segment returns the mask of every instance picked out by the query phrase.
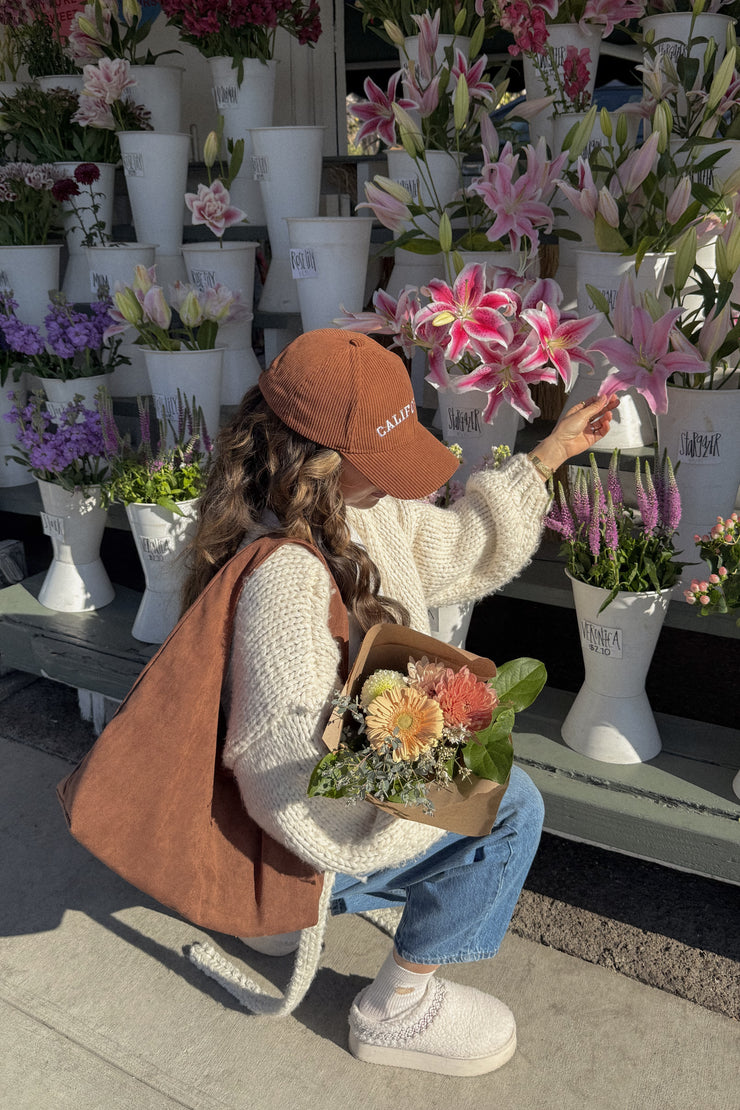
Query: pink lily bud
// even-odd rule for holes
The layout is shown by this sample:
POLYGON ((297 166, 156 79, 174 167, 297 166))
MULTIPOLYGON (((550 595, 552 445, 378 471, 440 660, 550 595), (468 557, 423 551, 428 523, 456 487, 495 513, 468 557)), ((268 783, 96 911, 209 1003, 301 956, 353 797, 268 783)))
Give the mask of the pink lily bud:
POLYGON ((630 153, 622 167, 619 175, 625 194, 631 194, 641 185, 654 167, 659 155, 658 146, 660 135, 654 130, 643 145, 630 153))
POLYGON ((688 175, 684 175, 680 179, 669 200, 666 209, 666 218, 670 224, 675 224, 685 212, 691 198, 691 180, 688 175))
POLYGON ((731 328, 731 304, 728 300, 718 315, 716 313, 716 305, 710 310, 700 331, 697 342, 697 346, 702 358, 709 361, 721 346, 731 328))
POLYGON ((606 222, 610 227, 617 228, 619 225, 619 212, 618 207, 614 198, 606 186, 602 186, 598 195, 598 210, 606 222))
POLYGON ((156 272, 155 267, 148 268, 140 264, 135 267, 133 284, 133 290, 146 294, 156 280, 156 272))
POLYGON ((171 311, 165 299, 162 288, 154 284, 145 294, 142 306, 144 317, 162 329, 167 330, 171 322, 171 311))

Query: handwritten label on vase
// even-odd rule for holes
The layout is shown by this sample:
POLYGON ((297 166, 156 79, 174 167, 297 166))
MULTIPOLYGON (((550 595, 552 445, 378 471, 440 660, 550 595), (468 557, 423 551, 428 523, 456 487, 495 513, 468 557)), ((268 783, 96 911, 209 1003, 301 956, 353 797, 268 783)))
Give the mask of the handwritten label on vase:
POLYGON ((173 545, 170 539, 166 537, 158 539, 154 539, 144 536, 141 541, 142 547, 141 546, 142 553, 147 560, 151 562, 162 562, 173 550, 173 545))
POLYGON ((482 412, 476 409, 470 410, 459 409, 449 405, 446 411, 447 421, 447 431, 451 433, 464 434, 471 436, 480 437, 483 431, 482 412))
POLYGON ((290 255, 291 271, 293 279, 300 279, 316 277, 318 276, 317 264, 313 250, 308 247, 303 248, 294 248, 290 249, 290 255))
POLYGON ((43 533, 48 536, 65 541, 65 517, 48 514, 42 511, 40 515, 42 524, 43 533))
POLYGON ((680 431, 678 456, 680 460, 693 464, 714 465, 721 463, 721 444, 722 432, 703 432, 688 430, 680 431))
POLYGON ((168 418, 177 417, 178 413, 177 395, 172 395, 152 394, 153 399, 157 416, 159 418, 163 417, 168 418))
POLYGON ((142 153, 138 152, 130 152, 122 154, 124 173, 125 177, 145 177, 144 157, 142 153))
POLYGON ((581 638, 584 645, 584 649, 596 654, 621 660, 623 651, 623 633, 621 629, 598 625, 584 619, 580 623, 581 638))
POLYGON ((269 180, 270 174, 269 159, 263 155, 253 155, 251 159, 253 179, 257 181, 265 180, 269 180))
POLYGON ((45 403, 45 409, 52 421, 58 422, 68 406, 68 402, 63 403, 46 400, 45 403))
POLYGON ((419 177, 411 177, 409 178, 396 178, 395 181, 409 192, 414 200, 414 201, 418 201, 419 189, 419 177))
POLYGON ((217 282, 216 272, 212 270, 198 269, 191 269, 191 282, 199 291, 203 292, 210 288, 216 287, 217 282))
MULTIPOLYGON (((592 282, 587 283, 591 285, 602 295, 608 304, 610 311, 613 311, 615 307, 618 289, 614 287, 606 288, 601 287, 592 282)), ((588 301, 589 307, 589 311, 596 308, 589 295, 588 301)))
POLYGON ((9 278, 9 276, 5 270, 0 270, 0 288, 7 289, 12 289, 12 284, 9 278))
POLYGON ((90 282, 91 292, 97 297, 102 298, 110 296, 111 284, 109 277, 104 274, 96 272, 90 272, 90 282))
POLYGON ((216 107, 219 109, 226 107, 232 107, 238 104, 239 96, 239 90, 237 84, 233 83, 231 84, 214 86, 213 91, 216 107))

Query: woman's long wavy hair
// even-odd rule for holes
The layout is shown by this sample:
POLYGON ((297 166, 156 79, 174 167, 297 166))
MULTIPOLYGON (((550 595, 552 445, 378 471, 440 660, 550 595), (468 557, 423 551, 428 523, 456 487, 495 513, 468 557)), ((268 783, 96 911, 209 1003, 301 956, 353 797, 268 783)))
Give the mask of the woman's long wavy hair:
POLYGON ((352 542, 345 515, 345 504, 340 488, 341 457, 336 451, 322 447, 291 430, 272 412, 256 386, 246 394, 234 419, 219 432, 205 492, 201 497, 197 530, 189 550, 189 570, 183 589, 183 608, 189 607, 221 567, 236 553, 247 532, 304 540, 316 547, 325 558, 348 610, 353 613, 364 633, 376 622, 409 624, 409 613, 401 603, 379 596, 380 576, 377 568, 362 547, 352 542), (279 525, 260 530, 263 514, 270 509, 279 525))

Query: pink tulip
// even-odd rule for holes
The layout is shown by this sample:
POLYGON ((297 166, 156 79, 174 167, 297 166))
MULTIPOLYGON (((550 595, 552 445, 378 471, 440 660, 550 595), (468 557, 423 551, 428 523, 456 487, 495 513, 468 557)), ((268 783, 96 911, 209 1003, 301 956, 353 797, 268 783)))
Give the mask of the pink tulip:
POLYGON ((199 183, 197 194, 189 193, 184 194, 185 204, 192 214, 192 225, 206 225, 219 239, 227 228, 246 221, 246 213, 231 204, 229 192, 218 178, 209 187, 199 183))

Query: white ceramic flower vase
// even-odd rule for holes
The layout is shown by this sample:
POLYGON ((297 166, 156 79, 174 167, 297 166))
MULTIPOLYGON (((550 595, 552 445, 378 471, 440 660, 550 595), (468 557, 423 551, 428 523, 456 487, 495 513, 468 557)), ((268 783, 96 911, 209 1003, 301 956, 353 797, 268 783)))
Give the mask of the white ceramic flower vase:
POLYGON ((515 271, 522 279, 536 278, 539 276, 539 259, 537 255, 530 257, 526 251, 513 251, 509 250, 493 251, 458 251, 465 264, 474 263, 486 265, 486 279, 489 284, 495 279, 496 271, 503 269, 515 271))
MULTIPOLYGON (((416 201, 421 201, 427 208, 440 210, 450 203, 462 187, 463 183, 460 160, 453 150, 427 150, 423 159, 414 159, 402 148, 392 147, 387 152, 388 174, 390 179, 402 185, 416 201)), ((438 233, 438 216, 421 216, 416 218, 416 225, 436 239, 438 233)), ((411 223, 405 226, 410 229, 411 223)))
POLYGON ((241 87, 237 83, 237 69, 233 66, 231 57, 217 57, 208 59, 217 114, 224 117, 224 139, 244 139, 244 160, 230 190, 231 202, 246 212, 252 226, 266 225, 267 220, 259 179, 255 177, 252 159, 254 152, 251 129, 272 126, 277 62, 273 60, 263 63, 258 59, 244 58, 244 75, 241 87))
POLYGON ((418 288, 435 278, 446 279, 445 256, 442 254, 424 255, 405 250, 401 248, 394 251, 393 267, 385 288, 390 295, 397 298, 402 290, 408 287, 418 288))
MULTIPOLYGON (((66 233, 67 259, 63 277, 62 290, 70 303, 91 302, 92 295, 87 255, 83 240, 85 235, 97 220, 104 224, 104 234, 110 237, 112 225, 115 182, 115 165, 108 163, 95 163, 100 171, 100 178, 90 186, 80 186, 80 196, 73 199, 79 213, 79 220, 75 213, 72 201, 64 201, 63 208, 68 214, 66 220, 66 233), (92 212, 90 190, 95 194, 95 202, 99 208, 97 216, 92 212), (79 226, 81 220, 84 230, 79 226)), ((56 166, 72 177, 80 162, 56 162, 56 166)))
POLYGON ((635 593, 621 592, 602 613, 598 611, 610 592, 571 578, 585 671, 585 680, 562 725, 561 736, 569 747, 593 759, 616 764, 630 764, 651 760, 661 751, 661 739, 645 689, 646 678, 673 591, 635 593))
MULTIPOLYGON (((552 59, 543 55, 543 61, 539 69, 528 55, 522 56, 525 91, 528 100, 539 99, 558 92, 557 78, 553 68, 553 62, 562 84, 562 74, 568 46, 575 46, 578 50, 587 49, 589 54, 589 80, 586 88, 589 98, 593 97, 602 38, 600 28, 574 23, 550 24, 547 29, 548 43, 552 49, 552 59)), ((529 121, 530 141, 536 144, 539 138, 543 135, 549 147, 553 150, 552 119, 555 113, 551 105, 529 121)))
POLYGON ((84 76, 81 74, 59 74, 57 75, 45 75, 35 78, 35 83, 44 91, 48 91, 52 89, 61 88, 79 93, 81 92, 84 84, 84 76))
POLYGON ((500 445, 507 445, 513 453, 520 419, 520 414, 507 403, 502 405, 490 423, 484 421, 483 414, 488 401, 488 394, 482 390, 474 389, 461 392, 454 388, 454 383, 464 380, 464 375, 450 373, 453 388, 437 388, 442 440, 449 446, 457 443, 462 450, 463 461, 453 476, 453 480, 464 483, 470 475, 485 459, 490 458, 492 449, 500 445))
MULTIPOLYGON (((220 422, 222 369, 223 363, 223 348, 198 351, 161 351, 144 348, 144 356, 157 418, 165 418, 176 430, 178 417, 178 389, 183 402, 191 404, 193 397, 202 410, 207 432, 212 440, 216 437, 220 422)), ((168 427, 167 442, 172 445, 175 439, 175 432, 168 427)))
POLYGON ((296 281, 303 331, 334 326, 333 321, 345 311, 358 312, 364 308, 366 282, 372 225, 370 220, 350 216, 342 217, 287 218, 292 277, 296 281))
MULTIPOLYGON (((94 246, 86 248, 90 293, 92 300, 98 300, 114 293, 118 285, 131 285, 137 264, 149 268, 155 264, 155 245, 144 243, 121 242, 94 246)), ((119 352, 131 361, 119 366, 108 376, 108 388, 112 397, 127 396, 133 397, 149 392, 149 381, 142 347, 126 340, 131 331, 122 334, 122 341, 119 352)))
POLYGON ((450 604, 435 607, 429 610, 430 634, 441 641, 458 648, 464 649, 468 632, 474 609, 474 602, 469 601, 456 604, 450 604))
POLYGON ((100 557, 100 547, 107 515, 102 507, 99 487, 92 487, 72 493, 55 484, 39 480, 38 484, 43 508, 41 516, 43 532, 52 540, 53 560, 47 572, 38 597, 39 602, 47 608, 62 612, 85 612, 102 608, 113 600, 114 590, 100 557))
POLYGON ((286 217, 314 217, 318 215, 322 167, 322 145, 325 127, 301 126, 259 128, 250 130, 253 146, 253 170, 259 181, 266 214, 271 256, 267 276, 259 302, 259 309, 265 312, 300 313, 298 294, 291 270, 289 241, 286 217))
POLYGON ((181 600, 180 595, 185 576, 184 552, 195 531, 198 507, 198 499, 177 503, 182 515, 178 515, 156 504, 136 503, 126 505, 126 513, 145 578, 145 589, 132 628, 132 637, 147 643, 162 643, 176 625, 180 615, 181 600))
POLYGON ((708 533, 719 515, 726 518, 734 511, 740 482, 740 388, 689 389, 668 385, 668 412, 657 416, 657 434, 659 451, 666 450, 674 466, 678 466, 676 477, 681 497, 682 513, 675 542, 683 560, 689 564, 683 571, 681 581, 685 588, 694 577, 704 578, 708 572, 707 564, 702 561, 693 539, 694 535, 708 533))
POLYGON ((118 133, 127 188, 137 240, 143 243, 155 243, 158 282, 166 287, 178 280, 186 280, 186 273, 181 251, 182 243, 184 205, 190 149, 190 136, 184 133, 171 133, 135 131, 118 133))
POLYGON ((255 262, 258 243, 249 241, 221 242, 184 244, 182 250, 189 281, 202 291, 219 283, 240 294, 242 303, 249 311, 249 317, 219 326, 218 343, 224 348, 221 405, 237 405, 246 391, 257 383, 261 368, 252 346, 252 310, 254 298, 255 262))
POLYGON ((175 133, 181 130, 183 68, 174 65, 160 63, 152 65, 134 65, 130 67, 131 76, 135 78, 136 84, 125 91, 124 96, 134 103, 142 104, 150 113, 150 122, 154 132, 167 133, 175 133))
POLYGON ((49 309, 49 292, 59 288, 61 244, 44 244, 40 245, 0 246, 0 290, 11 291, 18 306, 16 314, 23 323, 41 327, 49 309))
POLYGON ((27 466, 5 458, 11 452, 15 452, 18 445, 16 439, 16 425, 8 422, 3 418, 15 406, 13 400, 8 396, 12 391, 17 394, 21 407, 25 404, 27 392, 26 374, 23 374, 18 382, 13 382, 10 376, 0 391, 0 487, 27 485, 36 481, 27 466))
POLYGON ((82 395, 84 407, 94 411, 96 407, 96 395, 99 388, 108 386, 109 374, 101 374, 84 378, 80 378, 64 381, 52 378, 36 378, 46 395, 45 409, 53 420, 57 420, 66 406, 73 402, 75 395, 82 395))
MULTIPOLYGON (((665 283, 670 280, 672 254, 645 254, 638 272, 633 258, 596 250, 578 249, 576 253, 576 272, 577 308, 580 315, 588 315, 597 311, 586 286, 591 285, 603 295, 613 311, 620 283, 625 275, 632 274, 637 294, 649 291, 660 298, 665 283)), ((655 439, 655 420, 646 400, 633 389, 620 393, 620 406, 613 414, 610 430, 600 442, 600 448, 606 450, 635 448, 653 443, 655 439)), ((591 376, 584 369, 579 375, 569 395, 569 405, 581 402, 598 393, 598 388, 612 370, 605 357, 595 354, 594 359, 596 369, 591 376)), ((614 333, 603 316, 597 327, 589 336, 589 343, 614 333)))

